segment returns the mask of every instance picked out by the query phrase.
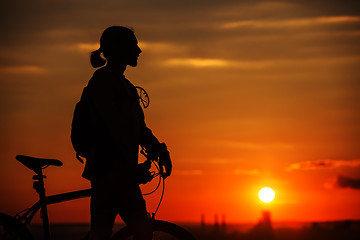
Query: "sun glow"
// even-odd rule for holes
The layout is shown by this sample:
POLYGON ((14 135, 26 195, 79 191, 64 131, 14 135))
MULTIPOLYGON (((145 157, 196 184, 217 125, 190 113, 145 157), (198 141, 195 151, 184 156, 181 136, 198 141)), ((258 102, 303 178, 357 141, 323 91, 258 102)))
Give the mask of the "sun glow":
POLYGON ((275 194, 274 190, 268 187, 265 187, 261 189, 258 194, 259 198, 262 202, 267 203, 271 202, 275 198, 275 194))

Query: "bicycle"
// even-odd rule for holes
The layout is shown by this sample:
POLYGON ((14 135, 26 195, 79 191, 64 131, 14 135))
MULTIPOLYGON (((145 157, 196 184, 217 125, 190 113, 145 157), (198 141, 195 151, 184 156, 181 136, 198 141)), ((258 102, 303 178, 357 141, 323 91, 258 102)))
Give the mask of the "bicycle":
MULTIPOLYGON (((33 177, 33 187, 39 196, 39 200, 32 206, 20 212, 13 217, 4 213, 0 213, 0 240, 33 240, 33 236, 26 226, 31 223, 31 221, 37 212, 40 210, 45 240, 50 240, 49 220, 47 210, 47 205, 58 203, 91 196, 91 189, 86 189, 59 194, 48 196, 46 196, 45 191, 44 178, 46 177, 42 170, 50 166, 62 166, 63 164, 60 160, 39 158, 21 155, 17 155, 16 159, 36 174, 33 177)), ((153 229, 153 239, 196 240, 188 231, 173 223, 161 220, 156 220, 155 216, 159 208, 164 195, 165 184, 165 180, 162 175, 161 166, 155 161, 148 159, 145 161, 149 161, 156 166, 157 172, 152 172, 152 179, 159 176, 159 182, 155 190, 147 194, 153 194, 159 187, 161 183, 163 187, 161 197, 158 205, 154 213, 148 213, 153 229)), ((132 239, 133 235, 130 229, 126 226, 115 233, 112 236, 111 240, 121 240, 132 239)), ((142 152, 146 158, 146 153, 142 152)), ((89 234, 84 238, 87 239, 89 234)))

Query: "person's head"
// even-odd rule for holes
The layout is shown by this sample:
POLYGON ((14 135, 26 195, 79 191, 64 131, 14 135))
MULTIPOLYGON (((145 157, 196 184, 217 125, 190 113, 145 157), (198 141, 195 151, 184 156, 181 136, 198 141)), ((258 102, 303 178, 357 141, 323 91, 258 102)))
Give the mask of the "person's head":
POLYGON ((107 63, 110 64, 118 64, 126 66, 129 65, 133 67, 137 66, 137 61, 138 57, 142 50, 139 48, 137 40, 133 30, 125 27, 119 26, 112 26, 105 29, 100 39, 100 47, 98 50, 91 52, 91 65, 95 68, 103 66, 107 63), (103 55, 106 59, 101 57, 101 52, 103 55))

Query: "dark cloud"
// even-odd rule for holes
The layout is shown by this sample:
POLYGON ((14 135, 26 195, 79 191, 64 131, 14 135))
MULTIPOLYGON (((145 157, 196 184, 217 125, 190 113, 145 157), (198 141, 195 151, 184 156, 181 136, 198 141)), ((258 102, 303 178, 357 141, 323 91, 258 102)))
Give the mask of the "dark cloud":
POLYGON ((286 169, 290 171, 293 170, 312 170, 331 169, 343 167, 348 167, 353 168, 360 167, 360 161, 359 159, 355 160, 341 160, 325 159, 323 160, 307 161, 291 164, 291 166, 286 169))
MULTIPOLYGON (((158 1, 87 1, 83 0, 73 1, 61 1, 55 0, 51 2, 40 0, 32 1, 1 1, 0 6, 0 18, 1 22, 0 29, 2 36, 0 43, 18 41, 31 38, 39 39, 38 34, 49 29, 75 29, 83 31, 99 30, 110 24, 130 25, 141 29, 141 32, 146 33, 155 31, 159 34, 166 32, 163 37, 173 35, 181 38, 190 34, 192 39, 198 35, 196 30, 210 28, 216 24, 229 20, 260 20, 296 18, 327 16, 358 15, 359 5, 358 1, 265 1, 258 0, 252 1, 238 1, 234 0, 218 1, 168 1, 164 0, 158 1)), ((145 34, 149 37, 153 34, 145 34)))
POLYGON ((345 188, 349 188, 356 189, 360 190, 360 179, 350 178, 351 177, 338 176, 337 181, 337 183, 340 187, 345 188))
POLYGON ((344 54, 358 54, 360 50, 357 43, 358 37, 346 36, 346 31, 351 32, 359 29, 359 22, 338 24, 321 25, 306 29, 292 26, 280 25, 283 20, 289 19, 296 25, 297 18, 300 22, 309 19, 324 16, 332 16, 355 15, 351 12, 359 4, 354 1, 344 1, 340 3, 336 1, 264 1, 260 0, 250 1, 227 0, 223 1, 167 1, 163 0, 151 1, 140 0, 136 1, 68 1, 55 0, 50 2, 40 0, 32 1, 4 1, 0 2, 0 31, 3 35, 0 39, 0 52, 6 49, 12 54, 0 55, 0 63, 30 65, 32 60, 25 57, 14 57, 22 54, 24 48, 38 50, 48 45, 69 44, 88 42, 97 42, 103 29, 110 25, 122 25, 133 27, 141 41, 174 43, 180 45, 188 46, 188 50, 180 57, 217 58, 236 59, 240 58, 256 60, 270 57, 274 59, 303 58, 314 53, 320 56, 344 54), (240 27, 225 29, 221 26, 240 22, 240 27), (327 35, 334 30, 343 31, 337 35, 327 35), (254 23, 249 25, 243 23, 248 21, 254 23), (330 53, 327 49, 333 49, 330 53))

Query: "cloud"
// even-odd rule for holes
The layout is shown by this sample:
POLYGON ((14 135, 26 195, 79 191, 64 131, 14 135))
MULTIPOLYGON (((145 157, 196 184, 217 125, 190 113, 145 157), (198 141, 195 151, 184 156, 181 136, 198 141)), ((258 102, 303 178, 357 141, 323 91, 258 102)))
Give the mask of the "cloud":
POLYGON ((202 175, 203 173, 203 171, 201 170, 178 170, 174 173, 177 175, 183 175, 187 176, 192 175, 202 175))
POLYGON ((360 159, 352 160, 338 160, 327 159, 323 160, 307 161, 291 164, 286 170, 288 171, 297 170, 312 170, 327 169, 331 169, 343 167, 349 167, 351 168, 360 167, 360 159))
POLYGON ((260 174, 258 173, 260 173, 258 169, 235 169, 234 172, 235 175, 242 175, 255 176, 260 174))
POLYGON ((175 59, 170 59, 164 63, 166 64, 165 65, 171 66, 175 66, 200 67, 225 67, 230 65, 230 62, 226 60, 220 59, 212 59, 192 58, 173 58, 175 59))
POLYGON ((340 176, 338 176, 337 179, 337 185, 342 188, 349 188, 356 189, 360 190, 360 179, 356 179, 348 177, 340 176))
POLYGON ((70 46, 69 47, 70 50, 75 50, 81 52, 85 52, 89 53, 99 48, 100 47, 99 43, 76 43, 70 46))
POLYGON ((297 58, 293 56, 292 58, 274 59, 270 58, 261 60, 234 60, 222 58, 171 58, 165 61, 164 61, 163 65, 169 67, 184 67, 207 68, 230 68, 249 71, 254 70, 263 70, 267 69, 271 70, 278 69, 285 69, 294 68, 298 70, 299 66, 306 67, 310 67, 318 64, 339 66, 341 64, 347 64, 358 63, 360 59, 359 57, 332 57, 324 58, 314 57, 310 58, 309 56, 301 58, 302 57, 297 58))
POLYGON ((30 74, 32 75, 43 74, 49 71, 45 68, 37 66, 28 65, 24 65, 22 66, 8 66, 0 67, 0 74, 6 74, 17 75, 30 74))
POLYGON ((272 141, 264 142, 255 142, 247 141, 249 142, 241 141, 223 141, 219 143, 217 143, 229 147, 237 149, 259 150, 275 149, 278 150, 290 150, 294 148, 294 146, 290 144, 282 142, 270 142, 272 141))
POLYGON ((284 28, 305 27, 316 26, 328 24, 337 24, 360 23, 360 17, 354 16, 333 16, 331 17, 323 17, 305 18, 291 19, 283 20, 285 19, 277 20, 251 20, 233 21, 221 24, 220 28, 226 29, 243 28, 255 28, 259 29, 272 28, 284 28))
POLYGON ((176 52, 183 51, 185 47, 180 45, 174 44, 170 42, 148 41, 139 41, 139 45, 142 50, 151 51, 158 53, 161 52, 167 52, 165 53, 172 52, 176 52))

